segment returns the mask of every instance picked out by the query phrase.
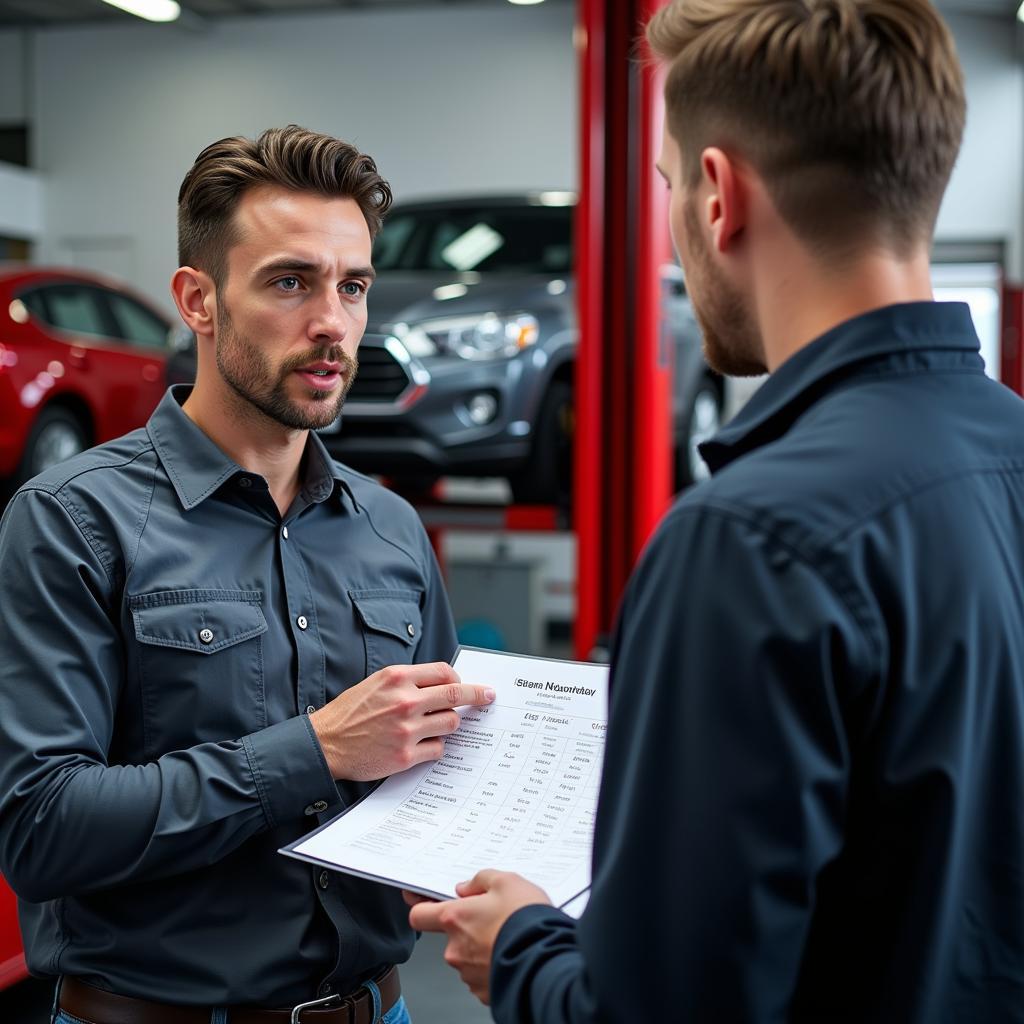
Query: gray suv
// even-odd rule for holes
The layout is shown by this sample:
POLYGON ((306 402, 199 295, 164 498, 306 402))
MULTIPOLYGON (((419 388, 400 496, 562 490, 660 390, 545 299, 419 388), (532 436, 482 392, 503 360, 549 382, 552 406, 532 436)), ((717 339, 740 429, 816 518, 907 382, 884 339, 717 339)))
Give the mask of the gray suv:
MULTIPOLYGON (((572 265, 573 192, 541 192, 511 196, 463 198, 404 204, 394 207, 375 243, 373 259, 379 275, 369 294, 370 323, 359 348, 359 369, 339 421, 320 432, 332 455, 355 468, 390 477, 401 488, 417 491, 442 476, 507 476, 516 502, 567 504, 571 486, 574 362, 578 343, 572 265)), ((673 416, 676 450, 675 481, 680 489, 706 473, 695 447, 719 429, 724 402, 724 381, 704 363, 700 333, 677 265, 662 268, 665 321, 672 338, 674 359, 673 416)), ((194 379, 194 339, 187 338, 167 369, 170 382, 194 379)))
MULTIPOLYGON (((565 502, 571 483, 574 361, 578 342, 574 295, 572 237, 574 193, 539 192, 516 196, 459 198, 395 206, 374 246, 374 264, 380 275, 369 296, 370 325, 359 352, 360 368, 340 421, 321 433, 334 455, 354 467, 420 485, 443 475, 508 477, 517 502, 565 502)), ((674 418, 677 449, 676 484, 682 488, 704 473, 695 445, 717 431, 723 410, 723 382, 703 361, 700 335, 678 266, 667 266, 662 270, 666 322, 674 342, 674 418)))

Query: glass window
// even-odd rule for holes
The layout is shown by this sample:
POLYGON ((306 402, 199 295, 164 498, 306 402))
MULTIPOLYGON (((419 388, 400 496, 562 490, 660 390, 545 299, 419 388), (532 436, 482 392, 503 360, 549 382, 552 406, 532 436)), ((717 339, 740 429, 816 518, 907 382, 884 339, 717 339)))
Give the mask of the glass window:
POLYGON ((44 296, 40 290, 33 290, 28 292, 23 293, 18 296, 34 319, 44 324, 49 323, 49 318, 46 309, 44 296))
POLYGON ((385 221, 385 224, 374 243, 373 257, 375 265, 396 266, 401 254, 408 244, 411 235, 416 226, 417 221, 415 216, 399 214, 385 221))
POLYGON ((522 205, 490 208, 428 208, 399 211, 386 223, 375 245, 374 262, 379 270, 418 270, 545 273, 563 274, 572 272, 572 207, 551 207, 522 205))
POLYGON ((133 343, 148 348, 166 349, 168 345, 168 337, 169 325, 149 310, 134 300, 115 292, 107 292, 106 296, 119 329, 120 336, 133 343))
POLYGON ((44 289, 49 322, 59 329, 75 333, 99 336, 111 336, 112 330, 105 318, 94 289, 76 285, 56 285, 44 289))

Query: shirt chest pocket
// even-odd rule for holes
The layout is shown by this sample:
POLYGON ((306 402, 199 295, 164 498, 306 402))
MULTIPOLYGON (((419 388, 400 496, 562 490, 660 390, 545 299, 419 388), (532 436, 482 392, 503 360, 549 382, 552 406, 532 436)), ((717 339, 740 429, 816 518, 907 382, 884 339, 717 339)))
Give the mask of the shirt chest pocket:
POLYGON ((262 593, 257 591, 194 589, 154 592, 129 597, 128 605, 134 624, 136 663, 142 708, 145 747, 150 757, 199 743, 232 740, 267 725, 263 670, 263 637, 268 627, 261 607, 262 593))
POLYGON ((349 594, 362 632, 366 655, 365 676, 389 665, 412 663, 420 638, 422 619, 419 602, 420 594, 414 591, 377 589, 373 590, 350 590, 349 594))

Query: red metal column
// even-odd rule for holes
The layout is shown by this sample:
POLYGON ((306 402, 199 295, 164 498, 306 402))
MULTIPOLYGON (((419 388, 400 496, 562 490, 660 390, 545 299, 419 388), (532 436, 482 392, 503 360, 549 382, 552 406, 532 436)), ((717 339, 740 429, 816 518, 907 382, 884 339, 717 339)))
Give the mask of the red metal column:
POLYGON ((654 169, 661 133, 660 75, 638 59, 637 43, 645 21, 665 0, 579 0, 577 34, 580 65, 581 192, 576 224, 576 278, 580 339, 576 369, 576 429, 574 523, 577 536, 577 613, 575 641, 577 656, 585 658, 610 630, 622 590, 640 550, 669 503, 671 487, 670 352, 662 325, 660 266, 670 257, 664 191, 654 169))
POLYGON ((606 0, 578 0, 576 42, 578 50, 580 97, 580 196, 576 211, 574 253, 579 336, 574 393, 575 408, 573 520, 577 539, 577 595, 574 637, 577 658, 587 658, 602 628, 604 609, 600 588, 601 542, 606 524, 603 497, 602 407, 605 375, 602 341, 604 317, 605 141, 605 98, 606 0))
POLYGON ((1019 394, 1024 396, 1024 288, 1004 285, 1002 298, 1001 381, 1019 394))
MULTIPOLYGON (((662 266, 674 260, 668 225, 668 191, 655 166, 662 143, 664 69, 647 61, 635 69, 639 94, 634 115, 638 135, 634 160, 637 185, 637 232, 634 264, 636 304, 634 347, 635 368, 634 389, 634 433, 633 456, 637 481, 631 548, 631 567, 670 504, 673 489, 672 384, 673 348, 663 310, 662 266)), ((645 24, 667 0, 638 0, 641 24, 645 24)))

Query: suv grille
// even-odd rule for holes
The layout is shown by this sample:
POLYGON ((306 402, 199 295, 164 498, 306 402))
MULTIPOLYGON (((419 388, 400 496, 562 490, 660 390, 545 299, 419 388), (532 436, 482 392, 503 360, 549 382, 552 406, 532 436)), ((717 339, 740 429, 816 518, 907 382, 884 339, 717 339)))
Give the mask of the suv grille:
POLYGON ((360 349, 358 355, 359 369, 348 396, 348 401, 375 402, 390 402, 395 400, 405 391, 409 384, 409 378, 404 368, 384 346, 365 344, 360 349))

